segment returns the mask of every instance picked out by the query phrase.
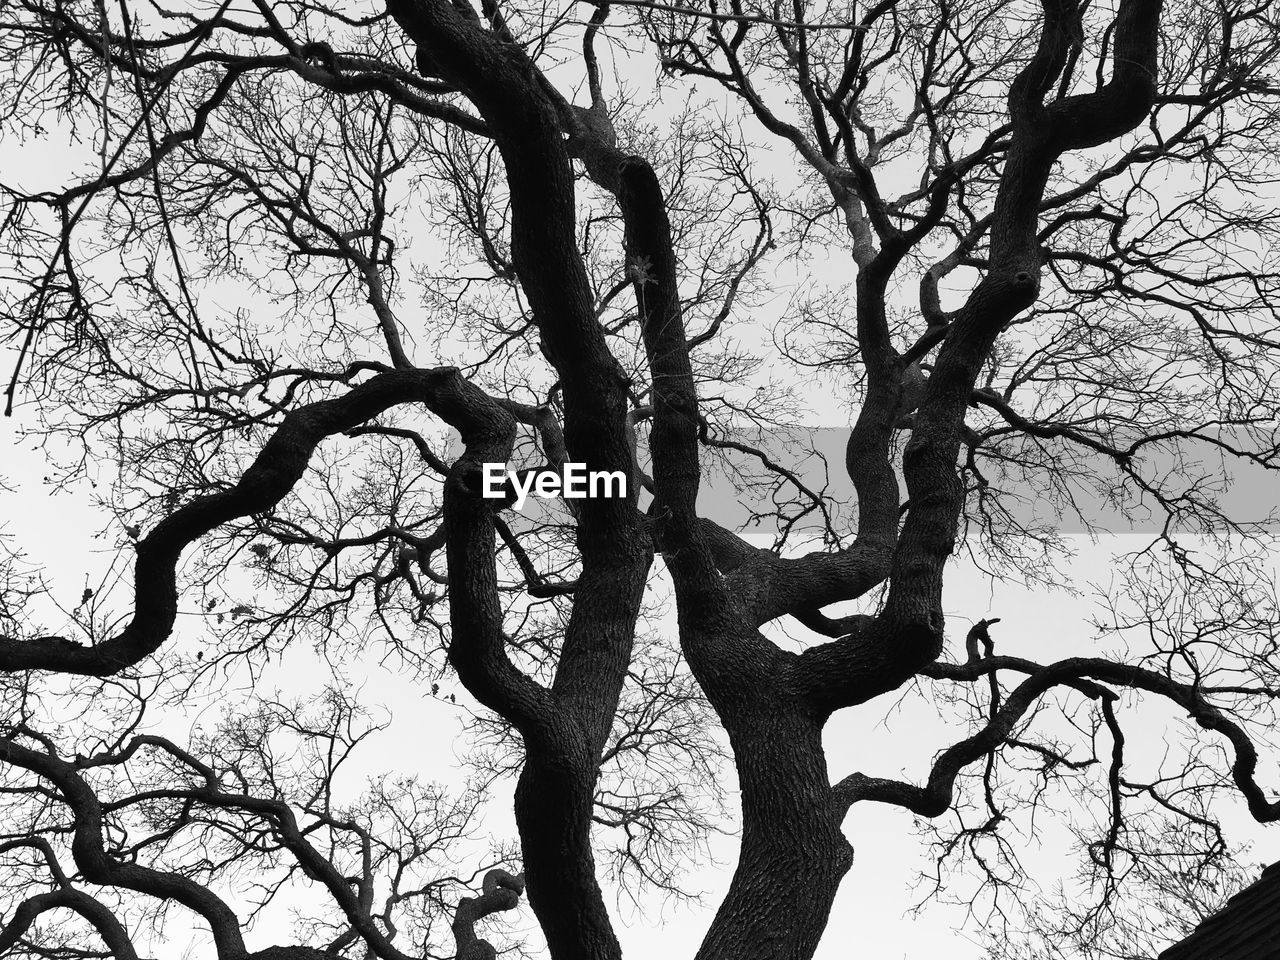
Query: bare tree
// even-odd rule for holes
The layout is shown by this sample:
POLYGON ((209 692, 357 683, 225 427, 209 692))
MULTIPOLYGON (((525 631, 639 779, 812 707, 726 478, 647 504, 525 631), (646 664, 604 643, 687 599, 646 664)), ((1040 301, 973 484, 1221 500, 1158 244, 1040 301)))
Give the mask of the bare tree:
POLYGON ((16 355, 6 397, 35 406, 42 434, 112 458, 114 534, 135 551, 133 604, 121 627, 87 615, 81 640, 14 625, 0 652, 15 697, 0 745, 19 819, 4 854, 20 861, 4 946, 65 956, 72 940, 26 938, 35 916, 69 906, 122 958, 151 901, 178 900, 209 927, 218 957, 420 956, 451 899, 457 956, 493 956, 472 926, 526 894, 552 958, 617 958, 599 854, 643 886, 679 893, 682 860, 717 823, 716 756, 727 750, 737 774, 741 851, 728 893, 711 916, 698 959, 811 957, 852 854, 841 824, 858 803, 894 804, 936 824, 940 890, 957 864, 975 873, 1003 912, 1022 872, 1009 826, 1048 807, 1073 813, 1093 911, 1107 910, 1173 843, 1187 864, 1216 864, 1227 850, 1213 812, 1224 794, 1240 795, 1258 822, 1280 817, 1256 770, 1274 722, 1276 607, 1266 528, 1231 515, 1216 496, 1233 477, 1277 466, 1277 278, 1266 252, 1275 234, 1277 19, 1269 2, 917 2, 690 5, 633 0, 560 6, 406 0, 348 10, 304 1, 168 7, 10 0, 0 24, 11 79, 2 99, 7 133, 40 138, 53 126, 93 149, 84 175, 51 188, 7 185, 5 305, 16 355), (459 879, 406 880, 424 837, 451 837, 470 813, 406 778, 339 818, 326 801, 332 768, 292 770, 255 746, 282 728, 346 752, 359 739, 349 695, 330 693, 324 723, 269 699, 245 713, 257 724, 190 747, 137 730, 122 706, 112 735, 81 753, 28 683, 70 683, 57 697, 118 688, 138 703, 196 688, 309 640, 336 663, 378 649, 438 696, 453 675, 480 708, 481 775, 514 775, 520 867, 499 856, 474 898, 459 879), (1000 632, 1031 635, 1044 625, 977 618, 950 652, 942 591, 958 544, 997 575, 1050 582, 1062 516, 1096 522, 1098 502, 1120 518, 1149 517, 1152 542, 1120 568, 1102 647, 1054 662, 994 651, 1000 632), (822 731, 839 710, 919 695, 969 728, 938 752, 923 784, 828 768, 822 731), (219 883, 256 869, 270 899, 283 871, 301 871, 327 898, 295 946, 252 953, 219 883), (626 492, 518 513, 482 494, 487 463, 560 470, 569 463, 626 476, 626 492), (852 423, 841 470, 856 494, 851 507, 773 444, 825 390, 852 423), (725 468, 778 532, 769 548, 698 511, 703 472, 725 468), (1152 777, 1127 765, 1125 716, 1155 703, 1177 708, 1178 750, 1152 777), (211 627, 199 657, 171 657, 181 595, 211 627), (770 282, 835 254, 845 266, 779 306, 770 282), (661 643, 666 589, 673 593, 680 657, 661 643))

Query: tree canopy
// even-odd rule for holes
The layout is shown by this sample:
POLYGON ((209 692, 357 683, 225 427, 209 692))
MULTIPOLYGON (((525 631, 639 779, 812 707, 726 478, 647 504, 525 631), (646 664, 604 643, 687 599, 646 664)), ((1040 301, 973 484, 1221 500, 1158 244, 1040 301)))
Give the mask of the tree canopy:
POLYGON ((117 560, 75 605, 62 604, 11 543, 1 599, 0 956, 139 958, 165 933, 194 923, 218 960, 486 958, 511 948, 565 960, 621 957, 611 898, 687 897, 685 874, 715 830, 737 830, 737 862, 724 899, 709 906, 697 960, 800 960, 818 949, 866 807, 902 807, 933 833, 941 892, 959 870, 976 879, 975 912, 1002 921, 991 955, 1149 956, 1151 938, 1241 879, 1223 811, 1277 820, 1274 701, 1280 688, 1272 519, 1237 491, 1268 488, 1280 448, 1280 278, 1276 271, 1280 27, 1267 0, 659 2, 204 0, 7 0, 0 9, 4 216, 0 229, 7 410, 57 458, 45 479, 93 498, 117 560), (953 589, 961 567, 1040 591, 1090 588, 1069 565, 1074 534, 1138 533, 1097 581, 1103 610, 1094 626, 1015 619, 953 589), (406 682, 408 698, 467 710, 466 782, 449 788, 416 761, 411 741, 356 790, 361 757, 387 720, 377 683, 406 682), (911 700, 949 728, 920 782, 830 764, 823 731, 846 710, 871 725, 911 700), (571 463, 626 478, 621 494, 527 504, 483 496, 487 464, 560 473, 571 463), (1047 817, 1074 838, 1080 859, 1060 902, 1027 896, 1019 848, 1047 817), (485 800, 513 781, 516 839, 481 839, 485 800), (315 684, 307 697, 277 692, 284 665, 292 681, 315 684), (1151 710, 1168 722, 1161 738, 1132 718, 1151 710))

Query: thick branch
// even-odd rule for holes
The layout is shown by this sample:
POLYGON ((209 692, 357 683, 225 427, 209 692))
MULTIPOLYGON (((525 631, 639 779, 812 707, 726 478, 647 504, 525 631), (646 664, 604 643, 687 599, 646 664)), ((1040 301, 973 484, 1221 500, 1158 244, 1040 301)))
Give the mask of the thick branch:
POLYGON ((103 811, 97 797, 72 764, 52 755, 25 747, 10 738, 0 739, 0 759, 36 773, 54 785, 72 811, 74 818, 71 849, 76 864, 84 878, 92 883, 129 889, 164 900, 175 900, 204 919, 211 931, 219 960, 240 960, 246 952, 237 917, 222 898, 184 876, 113 859, 104 847, 103 811))
POLYGON ((123 926, 106 905, 84 892, 65 885, 59 889, 30 897, 20 903, 9 920, 0 931, 0 954, 17 945, 23 936, 43 913, 54 909, 66 908, 78 913, 96 929, 115 960, 138 960, 138 956, 123 926))
POLYGON ((475 932, 475 924, 493 913, 515 909, 524 890, 524 874, 512 875, 505 870, 495 869, 485 874, 481 896, 462 898, 458 903, 452 924, 452 929, 457 947, 456 960, 494 960, 498 953, 489 942, 478 937, 475 932))
POLYGON ((57 636, 24 641, 0 637, 0 670, 7 672, 35 669, 96 676, 110 675, 130 667, 156 651, 170 635, 177 612, 176 566, 185 548, 221 524, 270 510, 291 491, 303 474, 316 447, 325 438, 361 425, 395 405, 421 401, 448 419, 465 415, 468 391, 480 392, 463 381, 455 368, 383 373, 351 389, 346 395, 305 405, 288 413, 238 482, 229 489, 198 497, 159 522, 136 546, 134 616, 119 634, 91 648, 57 636))

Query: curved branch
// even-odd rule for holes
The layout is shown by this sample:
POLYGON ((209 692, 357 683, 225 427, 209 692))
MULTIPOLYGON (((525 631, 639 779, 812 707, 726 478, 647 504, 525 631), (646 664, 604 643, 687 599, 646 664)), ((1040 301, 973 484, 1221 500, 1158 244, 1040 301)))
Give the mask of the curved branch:
POLYGON ((1157 694, 1185 709, 1201 728, 1215 732, 1227 739, 1235 753, 1231 774, 1253 817, 1261 824, 1280 820, 1280 800, 1271 801, 1255 777, 1258 760, 1257 749, 1243 728, 1205 698, 1213 689, 1184 684, 1153 671, 1100 658, 1071 658, 1046 666, 1019 657, 991 656, 964 664, 933 663, 919 672, 922 676, 971 682, 1004 669, 1029 674, 982 729, 944 751, 935 762, 924 787, 854 773, 833 787, 833 801, 846 807, 863 799, 899 805, 925 817, 938 817, 950 807, 956 777, 964 767, 1001 746, 1038 697, 1054 686, 1067 685, 1094 699, 1111 702, 1118 695, 1101 683, 1157 694))
POLYGON ((219 960, 240 960, 246 951, 238 919, 227 903, 211 891, 184 876, 113 859, 104 847, 103 809, 97 797, 73 765, 53 755, 25 747, 10 738, 0 739, 0 759, 38 774, 56 787, 71 810, 74 818, 71 847, 74 860, 84 878, 92 883, 124 888, 165 900, 175 900, 204 919, 211 931, 219 960))
POLYGON ((305 405, 288 413, 238 482, 229 489, 201 496, 170 514, 136 545, 134 618, 115 636, 90 648, 60 636, 24 640, 0 637, 0 671, 44 670, 105 677, 128 668, 156 651, 169 637, 177 612, 176 566, 184 549, 219 525, 271 509, 290 492, 302 476, 316 447, 325 438, 354 428, 396 405, 420 401, 454 425, 465 422, 484 394, 462 379, 456 367, 382 373, 351 389, 346 395, 305 405))
POLYGON ((21 938, 43 913, 60 908, 70 909, 79 914, 96 929, 115 960, 138 960, 138 956, 127 933, 116 917, 102 902, 82 891, 69 887, 62 888, 30 897, 19 904, 9 921, 0 931, 0 954, 18 944, 21 938))
POLYGON ((463 898, 459 901, 451 927, 457 947, 456 960, 494 960, 498 953, 488 941, 478 938, 475 932, 475 924, 493 913, 514 909, 518 904, 525 885, 523 873, 514 875, 496 868, 485 875, 480 896, 463 898))
POLYGON ((1060 683, 1075 681, 1071 685, 1098 699, 1115 699, 1116 693, 1094 684, 1080 685, 1073 660, 1043 668, 1023 682, 1011 693, 985 726, 975 734, 951 746, 937 758, 923 787, 896 781, 868 777, 860 773, 854 773, 832 788, 835 801, 847 807, 860 800, 874 800, 903 807, 921 816, 932 818, 939 817, 951 807, 956 779, 963 768, 994 751, 1006 741, 1030 706, 1047 690, 1060 683))
MULTIPOLYGON (((72 851, 81 874, 91 882, 128 889, 162 899, 175 899, 205 918, 213 932, 219 960, 315 960, 331 954, 308 946, 276 946, 246 957, 238 920, 227 905, 209 890, 186 877, 120 860, 104 847, 103 817, 126 806, 170 798, 202 804, 211 808, 251 814, 265 821, 274 840, 291 853, 305 876, 322 885, 373 955, 386 960, 409 960, 408 956, 397 948, 369 914, 368 903, 359 897, 331 861, 306 839, 310 829, 300 826, 292 808, 282 800, 226 792, 219 788, 216 775, 210 767, 165 738, 153 735, 138 735, 120 749, 68 763, 50 752, 33 751, 8 738, 0 739, 0 758, 41 776, 56 786, 74 815, 72 851), (151 789, 111 803, 102 803, 81 775, 82 769, 121 764, 131 758, 142 746, 153 746, 167 752, 204 781, 197 787, 151 789)), ((38 843, 24 839, 21 843, 40 848, 53 866, 52 852, 38 843)), ((318 814, 325 824, 351 829, 349 824, 318 814)), ((65 879, 57 869, 54 877, 65 887, 65 879)))

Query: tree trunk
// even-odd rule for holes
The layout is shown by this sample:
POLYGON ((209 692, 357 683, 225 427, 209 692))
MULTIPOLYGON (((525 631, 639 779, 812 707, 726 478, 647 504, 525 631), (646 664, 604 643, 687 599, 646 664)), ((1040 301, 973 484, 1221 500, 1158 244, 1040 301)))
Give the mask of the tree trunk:
POLYGON ((515 792, 515 813, 521 840, 527 897, 546 939, 553 960, 620 960, 621 953, 596 876, 591 834, 596 759, 586 746, 567 751, 531 747, 515 792))
POLYGON ((813 955, 824 931, 839 884, 852 863, 852 850, 841 829, 843 813, 833 802, 821 737, 821 719, 804 713, 795 703, 776 702, 778 695, 770 691, 771 702, 757 702, 740 709, 728 722, 742 793, 743 830, 740 859, 729 890, 697 954, 695 960, 806 960, 813 955))

